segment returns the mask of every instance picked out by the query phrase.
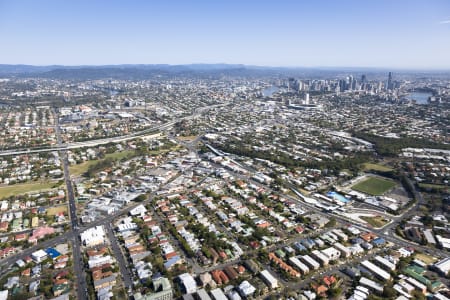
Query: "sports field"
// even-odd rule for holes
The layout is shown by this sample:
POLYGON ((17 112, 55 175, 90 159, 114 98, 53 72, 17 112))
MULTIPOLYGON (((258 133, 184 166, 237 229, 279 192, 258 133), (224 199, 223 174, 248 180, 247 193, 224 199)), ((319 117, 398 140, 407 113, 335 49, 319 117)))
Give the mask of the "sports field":
POLYGON ((354 190, 365 193, 370 195, 377 196, 384 194, 384 193, 393 188, 396 184, 394 181, 377 177, 370 177, 358 183, 357 183, 351 187, 354 190))

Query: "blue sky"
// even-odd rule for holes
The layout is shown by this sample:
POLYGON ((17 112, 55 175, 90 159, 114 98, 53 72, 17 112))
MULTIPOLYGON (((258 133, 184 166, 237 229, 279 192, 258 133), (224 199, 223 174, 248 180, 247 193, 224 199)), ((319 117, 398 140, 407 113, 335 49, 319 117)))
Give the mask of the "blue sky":
POLYGON ((71 0, 12 0, 8 1, 0 0, 0 64, 31 64, 38 65, 61 64, 69 65, 140 64, 238 63, 267 66, 337 66, 436 69, 450 69, 450 0, 381 0, 373 1, 337 0, 313 0, 309 1, 291 0, 210 0, 206 1, 184 0, 139 1, 133 0, 71 0))

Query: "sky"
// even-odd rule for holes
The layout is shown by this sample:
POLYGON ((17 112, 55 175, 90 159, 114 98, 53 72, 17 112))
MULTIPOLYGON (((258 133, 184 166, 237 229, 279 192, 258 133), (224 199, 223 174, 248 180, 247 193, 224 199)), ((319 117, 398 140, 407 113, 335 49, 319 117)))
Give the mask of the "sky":
POLYGON ((338 0, 270 0, 149 0, 145 1, 127 0, 0 0, 0 64, 65 65, 158 64, 222 63, 267 66, 311 67, 370 67, 400 69, 450 69, 450 0, 378 0, 374 1, 338 0))

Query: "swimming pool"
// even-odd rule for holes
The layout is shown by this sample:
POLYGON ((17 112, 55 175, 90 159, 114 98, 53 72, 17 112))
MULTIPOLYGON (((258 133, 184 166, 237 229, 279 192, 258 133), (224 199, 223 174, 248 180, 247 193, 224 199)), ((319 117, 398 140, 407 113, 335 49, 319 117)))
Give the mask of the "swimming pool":
POLYGON ((336 192, 332 191, 330 192, 328 192, 327 195, 328 196, 336 200, 346 203, 350 202, 348 201, 351 201, 342 195, 336 192))

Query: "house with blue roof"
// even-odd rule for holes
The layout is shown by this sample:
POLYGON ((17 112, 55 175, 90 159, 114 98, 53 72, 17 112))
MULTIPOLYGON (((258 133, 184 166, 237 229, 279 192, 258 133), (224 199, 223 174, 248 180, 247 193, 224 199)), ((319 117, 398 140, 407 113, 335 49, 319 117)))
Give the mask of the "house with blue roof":
POLYGON ((168 270, 169 270, 175 265, 181 261, 181 257, 177 255, 178 256, 175 256, 171 258, 164 263, 164 267, 168 270))
POLYGON ((377 247, 380 247, 385 245, 386 244, 386 240, 383 238, 379 237, 375 239, 372 242, 373 245, 377 247))
POLYGON ((57 249, 51 248, 47 248, 45 251, 49 257, 53 259, 53 260, 59 257, 60 255, 61 257, 61 253, 56 250, 57 249))

